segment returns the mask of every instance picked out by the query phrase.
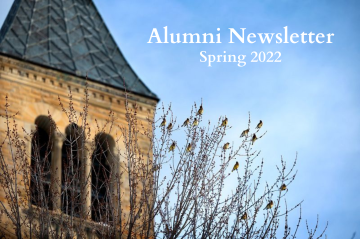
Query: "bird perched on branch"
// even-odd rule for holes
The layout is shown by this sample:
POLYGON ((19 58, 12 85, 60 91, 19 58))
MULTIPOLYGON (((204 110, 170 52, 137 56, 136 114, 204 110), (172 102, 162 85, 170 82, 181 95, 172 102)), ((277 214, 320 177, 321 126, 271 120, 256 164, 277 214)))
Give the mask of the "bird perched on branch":
POLYGON ((229 142, 228 142, 224 144, 223 149, 225 150, 229 148, 230 144, 229 142))
POLYGON ((233 167, 232 172, 235 170, 236 170, 240 167, 239 166, 238 160, 233 167))
POLYGON ((138 214, 138 218, 141 218, 142 216, 142 209, 139 209, 138 214))
POLYGON ((243 131, 240 137, 248 136, 249 130, 250 129, 247 129, 243 131))
POLYGON ((256 129, 260 129, 263 125, 263 123, 261 119, 260 122, 257 124, 256 129))
POLYGON ((193 123, 192 126, 197 126, 199 123, 197 119, 198 118, 195 118, 193 123))
POLYGON ((271 200, 264 209, 264 210, 267 209, 271 209, 272 208, 274 204, 272 200, 271 200))
POLYGON ((201 104, 200 107, 197 113, 197 115, 202 115, 203 113, 203 108, 201 104))
POLYGON ((246 220, 247 218, 247 213, 246 212, 241 216, 241 220, 246 220))
POLYGON ((161 126, 165 126, 166 124, 166 118, 164 118, 160 125, 161 126))
POLYGON ((282 184, 280 188, 281 191, 283 191, 287 189, 287 188, 286 184, 282 184))
POLYGON ((182 125, 182 127, 187 126, 188 126, 190 121, 189 118, 187 118, 182 125))
POLYGON ((257 139, 258 139, 255 133, 252 138, 252 146, 257 139))
POLYGON ((169 152, 171 151, 175 151, 174 150, 176 146, 176 144, 174 141, 169 148, 169 152))
POLYGON ((153 165, 152 170, 154 172, 160 169, 160 165, 155 165, 157 164, 153 165))
POLYGON ((189 143, 186 149, 188 153, 189 152, 190 152, 192 148, 191 143, 189 143))
POLYGON ((171 123, 167 126, 167 130, 169 130, 170 131, 173 127, 172 123, 171 123))
POLYGON ((225 118, 222 122, 221 126, 224 127, 226 127, 228 123, 228 118, 225 118))

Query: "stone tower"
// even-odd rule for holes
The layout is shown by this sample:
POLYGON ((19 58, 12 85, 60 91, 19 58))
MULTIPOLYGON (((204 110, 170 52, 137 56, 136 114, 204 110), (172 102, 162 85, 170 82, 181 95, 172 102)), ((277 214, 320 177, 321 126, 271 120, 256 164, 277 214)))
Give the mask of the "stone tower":
MULTIPOLYGON (((50 181, 56 179, 61 183, 64 167, 63 158, 66 136, 71 130, 69 119, 59 106, 58 96, 67 104, 69 91, 71 89, 73 107, 80 113, 84 104, 84 93, 87 88, 89 96, 88 118, 89 126, 95 133, 97 126, 103 127, 113 145, 107 146, 115 148, 116 134, 106 129, 110 110, 113 114, 114 125, 126 125, 125 104, 132 108, 137 108, 137 118, 145 124, 148 117, 152 117, 157 103, 159 99, 140 79, 125 59, 106 26, 92 0, 15 0, 0 32, 0 114, 4 116, 5 102, 5 96, 8 96, 9 114, 19 113, 15 116, 19 129, 23 128, 27 133, 38 129, 42 130, 51 143, 50 181), (59 133, 49 132, 49 113, 56 126, 59 133)), ((94 202, 92 189, 89 185, 79 197, 83 205, 78 212, 87 213, 89 223, 99 220, 90 209, 94 202)), ((91 171, 92 164, 90 146, 85 148, 75 156, 84 161, 85 175, 91 171)), ((64 213, 64 205, 70 204, 63 198, 59 196, 50 207, 53 212, 64 213)), ((147 137, 139 138, 142 152, 151 152, 151 147, 147 137)), ((6 220, 2 219, 0 226, 11 237, 14 233, 6 220)), ((32 141, 28 140, 26 145, 29 167, 32 162, 32 141)), ((0 127, 1 144, 6 137, 7 127, 2 121, 0 127)), ((11 157, 7 146, 2 146, 2 153, 11 165, 11 157)), ((51 189, 60 195, 64 194, 64 185, 60 185, 51 189)), ((0 202, 7 204, 4 191, 0 188, 0 202)), ((96 135, 94 134, 83 143, 90 145, 96 135)), ((19 189, 21 193, 27 185, 22 184, 19 189)), ((30 204, 35 204, 28 197, 22 196, 28 200, 30 204)), ((115 149, 108 149, 112 151, 112 155, 116 155, 115 149)), ((90 233, 89 238, 95 236, 90 233)))

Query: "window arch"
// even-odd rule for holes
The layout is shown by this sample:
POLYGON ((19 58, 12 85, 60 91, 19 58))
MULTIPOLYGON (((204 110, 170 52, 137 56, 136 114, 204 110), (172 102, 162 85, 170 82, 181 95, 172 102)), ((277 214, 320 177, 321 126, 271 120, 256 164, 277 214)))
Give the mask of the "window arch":
POLYGON ((32 138, 31 145, 31 169, 30 192, 30 200, 33 205, 50 208, 51 210, 53 205, 51 193, 51 165, 52 133, 50 119, 46 116, 40 116, 36 118, 35 123, 37 127, 35 132, 32 138))
POLYGON ((111 149, 115 146, 115 142, 111 136, 106 134, 98 134, 95 138, 95 149, 92 155, 91 183, 92 184, 91 191, 91 216, 92 220, 99 222, 108 222, 112 220, 112 211, 110 207, 111 184, 110 183, 112 163, 112 159, 113 153, 111 149))
POLYGON ((61 180, 61 208, 63 212, 69 215, 76 216, 80 216, 81 206, 81 171, 80 151, 81 138, 80 129, 75 123, 71 123, 66 129, 66 137, 63 143, 62 148, 62 156, 61 161, 62 165, 61 180))

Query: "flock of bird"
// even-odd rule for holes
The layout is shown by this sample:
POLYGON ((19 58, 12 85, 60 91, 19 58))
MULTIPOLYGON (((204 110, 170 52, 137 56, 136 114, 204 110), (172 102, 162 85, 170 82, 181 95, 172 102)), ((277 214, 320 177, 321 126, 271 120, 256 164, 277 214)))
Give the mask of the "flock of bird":
MULTIPOLYGON (((225 117, 220 126, 225 128, 228 124, 228 118, 225 117)), ((247 137, 250 129, 246 129, 241 133, 240 137, 247 137)), ((174 142, 170 145, 169 149, 169 153, 170 152, 174 151, 176 147, 176 143, 174 142)), ((204 110, 202 105, 201 104, 197 113, 198 116, 202 115, 204 110)), ((190 120, 191 119, 187 118, 182 125, 182 127, 188 126, 190 124, 190 120)), ((165 127, 167 122, 165 117, 161 122, 160 127, 165 127)), ((230 146, 230 142, 224 143, 223 150, 227 150, 230 146)), ((239 164, 237 161, 233 167, 232 172, 238 169, 239 168, 239 164)), ((198 125, 199 123, 198 119, 196 118, 195 118, 192 124, 193 127, 198 125)), ((189 152, 192 150, 192 146, 190 142, 186 148, 186 151, 189 152)), ((254 134, 251 140, 253 145, 256 140, 258 139, 255 133, 254 134)), ((260 129, 263 125, 262 119, 261 121, 257 124, 256 129, 260 129)), ((169 123, 167 127, 166 127, 169 131, 173 128, 173 124, 169 123)))
MULTIPOLYGON (((247 137, 249 133, 249 129, 245 129, 241 134, 240 137, 247 137)), ((274 204, 272 200, 269 201, 269 202, 264 209, 264 210, 272 208, 274 204)), ((226 127, 228 124, 228 118, 224 117, 226 119, 222 120, 221 127, 226 127)), ((169 150, 169 152, 174 151, 176 147, 176 143, 174 142, 170 145, 169 150)), ((190 120, 191 119, 187 118, 182 125, 182 127, 188 126, 190 124, 190 120)), ((204 110, 202 105, 200 105, 200 107, 197 113, 198 116, 202 115, 204 110)), ((252 146, 257 139, 258 139, 255 133, 254 133, 251 140, 252 144, 252 146)), ((192 127, 196 126, 200 123, 199 122, 197 118, 195 118, 192 124, 192 127)), ((230 142, 226 142, 223 147, 223 150, 227 150, 230 146, 230 142)), ((232 172, 238 169, 239 165, 238 161, 237 160, 235 164, 233 167, 232 172)), ((263 124, 262 120, 260 120, 255 129, 260 129, 263 125, 263 124)), ((166 118, 164 118, 159 126, 164 127, 166 126, 166 118)), ((186 151, 189 152, 192 150, 192 146, 190 142, 186 148, 186 151)), ((241 220, 246 220, 248 217, 246 212, 241 216, 241 220)), ((281 192, 287 189, 286 185, 282 184, 280 188, 281 192)), ((170 131, 173 127, 172 123, 171 123, 167 126, 167 130, 169 130, 170 131)))

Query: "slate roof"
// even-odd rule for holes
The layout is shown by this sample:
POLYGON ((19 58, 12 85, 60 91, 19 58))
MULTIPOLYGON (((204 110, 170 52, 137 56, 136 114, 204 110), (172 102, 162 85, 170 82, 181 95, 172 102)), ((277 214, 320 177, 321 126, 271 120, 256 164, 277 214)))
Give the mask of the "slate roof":
POLYGON ((89 79, 107 85, 117 88, 124 89, 124 82, 126 90, 158 100, 157 96, 143 83, 132 69, 122 54, 96 8, 92 0, 15 0, 9 13, 0 31, 0 52, 12 56, 36 63, 82 77, 88 76, 89 79))

